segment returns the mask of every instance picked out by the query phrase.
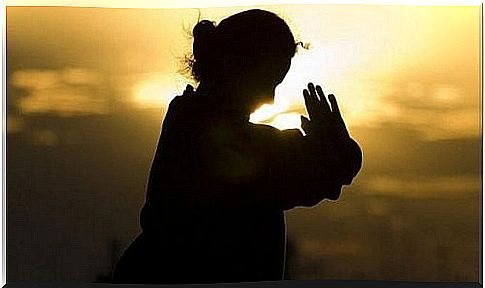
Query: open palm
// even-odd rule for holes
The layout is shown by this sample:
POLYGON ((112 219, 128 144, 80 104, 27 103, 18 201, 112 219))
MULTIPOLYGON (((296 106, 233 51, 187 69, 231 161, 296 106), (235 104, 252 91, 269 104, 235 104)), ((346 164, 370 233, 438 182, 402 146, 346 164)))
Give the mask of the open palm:
POLYGON ((329 105, 321 87, 317 84, 316 88, 313 83, 308 83, 308 89, 303 89, 303 95, 310 120, 309 119, 301 115, 302 124, 302 128, 308 136, 319 138, 320 141, 329 142, 333 142, 347 138, 349 135, 345 124, 342 118, 334 95, 332 94, 328 95, 329 105))

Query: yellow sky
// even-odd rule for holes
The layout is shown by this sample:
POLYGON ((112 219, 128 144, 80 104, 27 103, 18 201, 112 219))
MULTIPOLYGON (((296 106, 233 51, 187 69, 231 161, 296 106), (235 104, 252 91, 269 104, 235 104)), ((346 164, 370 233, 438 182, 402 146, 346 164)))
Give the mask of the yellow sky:
MULTIPOLYGON (((289 6, 261 6, 276 12, 289 23, 298 40, 312 44, 310 50, 302 50, 294 57, 290 71, 277 90, 274 104, 264 105, 252 115, 252 122, 269 124, 281 129, 296 128, 300 126, 299 114, 306 114, 301 93, 306 83, 311 81, 322 85, 325 91, 336 95, 349 126, 367 126, 389 121, 403 122, 418 127, 429 138, 467 137, 478 135, 479 105, 478 83, 479 59, 479 10, 473 7, 418 7, 360 6, 356 9, 349 9, 350 6, 336 5, 321 6, 295 5, 289 6), (402 103, 401 99, 412 99, 414 104, 402 103), (444 113, 450 107, 455 108, 444 113), (427 104, 430 109, 425 110, 427 104)), ((150 100, 167 101, 159 97, 153 98, 156 85, 166 86, 161 79, 155 79, 139 86, 137 99, 152 105, 150 100)), ((202 18, 218 21, 242 9, 238 7, 200 10, 202 18)), ((192 10, 181 16, 189 23, 198 16, 199 10, 192 10)), ((185 46, 184 50, 189 50, 191 46, 185 46)), ((181 89, 185 83, 180 81, 181 89)))
MULTIPOLYGON (((277 13, 288 22, 297 40, 310 43, 310 50, 300 49, 293 59, 290 71, 276 91, 275 103, 265 105, 253 114, 252 121, 270 124, 281 129, 299 127, 299 115, 306 113, 301 92, 308 80, 321 84, 325 92, 335 94, 351 134, 364 150, 364 166, 351 187, 345 187, 340 203, 323 203, 313 210, 299 209, 288 214, 288 228, 307 260, 319 254, 323 257, 337 256, 332 270, 324 266, 325 275, 346 277, 349 261, 355 264, 351 272, 371 278, 392 276, 395 271, 406 271, 403 280, 450 281, 458 271, 465 281, 476 279, 478 199, 482 185, 481 169, 479 7, 435 7, 350 5, 279 5, 260 7, 277 13), (451 273, 442 273, 442 250, 449 256, 451 273), (403 260, 396 262, 386 251, 393 250, 403 260), (409 249, 420 252, 410 256, 409 249)), ((212 9, 130 9, 7 8, 7 131, 9 140, 10 182, 23 184, 10 186, 11 203, 20 203, 9 214, 12 223, 24 223, 25 215, 35 215, 26 227, 42 227, 55 232, 48 224, 53 223, 60 227, 79 227, 81 219, 74 214, 70 219, 60 207, 72 207, 71 211, 103 212, 105 227, 102 221, 91 230, 73 229, 89 248, 94 243, 91 235, 98 235, 100 249, 105 252, 106 240, 115 236, 128 243, 127 235, 138 231, 137 215, 144 200, 144 185, 159 135, 163 112, 172 98, 180 94, 190 80, 179 73, 181 61, 191 50, 191 39, 186 32, 195 25, 200 12, 201 19, 219 20, 253 6, 212 9), (106 207, 110 207, 117 221, 105 217, 106 207), (67 169, 75 163, 79 169, 67 169)), ((84 265, 86 250, 80 250, 36 270, 37 275, 70 277, 69 267, 59 270, 55 263, 80 263, 98 273, 99 267, 84 265)), ((43 255, 52 254, 52 249, 25 246, 11 267, 24 267, 26 263, 42 263, 43 255)), ((10 243, 16 243, 38 230, 21 228, 10 243)), ((42 243, 51 243, 55 233, 38 233, 42 243)), ((150 1, 127 2, 120 0, 115 5, 148 5, 150 1)), ((95 253, 110 268, 111 254, 95 253)), ((36 2, 29 1, 30 5, 47 5, 48 1, 36 2)), ((7 1, 11 6, 21 1, 7 1)))
MULTIPOLYGON (((291 68, 283 82, 277 87, 274 103, 268 103, 252 115, 252 121, 269 124, 281 129, 298 128, 300 124, 299 114, 306 114, 301 91, 309 81, 321 84, 325 92, 335 94, 348 127, 377 126, 387 122, 402 123, 415 128, 431 139, 474 137, 479 135, 479 7, 435 7, 348 5, 279 5, 257 7, 274 11, 288 22, 298 41, 310 43, 310 50, 301 49, 292 60, 291 68)), ((142 109, 164 109, 173 97, 181 92, 189 80, 178 73, 181 57, 190 52, 191 40, 185 33, 195 24, 197 18, 219 21, 250 6, 212 9, 137 10, 116 10, 109 14, 90 12, 89 17, 83 11, 72 12, 74 17, 64 18, 61 10, 45 10, 40 18, 32 18, 27 14, 13 18, 18 24, 9 39, 27 46, 50 47, 46 54, 53 58, 65 56, 71 62, 75 59, 81 64, 92 52, 103 59, 104 69, 115 71, 106 76, 119 87, 127 86, 132 104, 142 109), (58 51, 60 43, 75 43, 58 51), (91 47, 97 40, 101 45, 91 47)), ((24 112, 38 113, 39 109, 66 115, 66 111, 56 111, 65 106, 68 113, 105 113, 109 110, 99 97, 91 97, 89 91, 73 91, 74 97, 66 97, 68 87, 54 84, 50 92, 31 81, 43 82, 44 77, 62 80, 69 71, 75 71, 78 77, 101 79, 103 75, 82 67, 66 67, 62 70, 41 71, 37 70, 16 71, 11 79, 14 85, 33 88, 32 97, 24 98, 21 103, 24 112)))
POLYGON ((372 4, 374 5, 379 4, 388 5, 392 4, 417 6, 438 5, 464 6, 468 5, 475 6, 479 5, 483 1, 473 0, 364 0, 304 0, 300 1, 288 0, 234 0, 229 2, 224 0, 207 0, 203 1, 193 0, 182 1, 164 0, 144 0, 140 1, 128 0, 6 0, 7 6, 75 6, 98 7, 116 7, 163 8, 220 7, 250 5, 301 4, 372 4))
MULTIPOLYGON (((481 168, 479 7, 437 7, 346 5, 280 5, 261 7, 277 13, 288 22, 298 41, 309 42, 311 50, 299 50, 292 61, 291 69, 281 85, 277 87, 275 103, 264 106, 253 114, 253 121, 267 123, 281 129, 299 127, 299 115, 306 113, 301 92, 308 80, 321 84, 325 92, 335 94, 352 137, 361 145, 364 155, 363 168, 350 187, 346 186, 338 203, 325 202, 311 209, 295 209, 287 213, 288 230, 299 256, 294 260, 296 277, 315 280, 319 277, 393 279, 398 271, 402 281, 477 281, 479 197, 482 186, 481 168), (330 259, 333 265, 316 265, 330 259)), ((13 228, 9 243, 25 243, 33 245, 14 245, 9 279, 41 279, 94 281, 102 270, 110 273, 112 265, 111 239, 123 247, 137 234, 139 209, 144 204, 146 179, 159 136, 162 116, 172 98, 182 92, 189 80, 179 73, 181 61, 191 50, 191 39, 187 34, 199 18, 217 21, 247 8, 195 9, 109 9, 9 7, 7 11, 7 116, 9 185, 9 222, 13 228), (23 271, 15 267, 31 267, 31 263, 43 263, 60 249, 69 248, 66 232, 79 240, 79 249, 70 249, 45 265, 23 271), (84 260, 98 258, 96 266, 84 260)), ((127 2, 120 0, 115 5, 147 5, 148 1, 127 2)), ((30 5, 47 5, 47 1, 34 2, 30 5)), ((21 1, 7 1, 10 6, 21 1)))

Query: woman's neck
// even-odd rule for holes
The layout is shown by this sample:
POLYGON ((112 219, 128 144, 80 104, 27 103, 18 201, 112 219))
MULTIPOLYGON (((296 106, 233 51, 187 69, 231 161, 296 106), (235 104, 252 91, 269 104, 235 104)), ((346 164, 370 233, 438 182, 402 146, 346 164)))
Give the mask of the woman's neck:
POLYGON ((208 109, 216 113, 218 117, 226 118, 227 120, 241 122, 249 122, 249 118, 252 111, 251 110, 248 104, 243 101, 246 97, 242 95, 240 90, 223 84, 221 85, 208 85, 202 81, 198 86, 196 91, 202 98, 201 100, 208 105, 208 109))

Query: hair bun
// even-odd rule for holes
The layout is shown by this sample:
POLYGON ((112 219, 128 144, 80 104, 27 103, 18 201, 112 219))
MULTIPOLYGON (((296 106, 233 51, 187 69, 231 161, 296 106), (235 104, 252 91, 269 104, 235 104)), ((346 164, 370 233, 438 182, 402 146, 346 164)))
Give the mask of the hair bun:
POLYGON ((202 20, 196 24, 193 30, 193 36, 196 37, 202 37, 212 33, 215 29, 216 28, 214 22, 207 20, 202 20))
POLYGON ((211 49, 211 45, 213 41, 213 35, 216 28, 214 22, 207 20, 203 20, 198 23, 195 26, 192 33, 194 38, 193 49, 194 57, 196 60, 202 58, 200 57, 205 57, 204 53, 205 55, 211 49))

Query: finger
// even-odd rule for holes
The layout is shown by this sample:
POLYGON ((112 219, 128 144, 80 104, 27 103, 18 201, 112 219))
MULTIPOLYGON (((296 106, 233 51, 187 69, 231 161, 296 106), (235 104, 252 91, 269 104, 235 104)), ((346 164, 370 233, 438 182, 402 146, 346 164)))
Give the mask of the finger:
POLYGON ((322 86, 317 85, 316 88, 317 93, 320 98, 320 103, 321 109, 325 112, 331 112, 330 107, 325 96, 321 87, 322 86))
POLYGON ((316 92, 315 87, 313 83, 309 83, 308 85, 308 89, 312 98, 314 98, 317 103, 318 103, 319 100, 316 92))
POLYGON ((329 94, 329 96, 328 96, 330 104, 331 104, 332 112, 337 113, 335 114, 340 115, 340 111, 335 97, 333 94, 329 94))
POLYGON ((310 97, 315 103, 315 118, 317 118, 321 117, 324 112, 321 106, 320 101, 317 95, 314 84, 310 82, 308 85, 308 89, 310 93, 310 97))
POLYGON ((301 120, 301 127, 305 132, 305 133, 309 134, 308 133, 310 130, 311 123, 309 119, 303 116, 300 116, 301 120))
POLYGON ((308 114, 311 120, 314 120, 317 114, 317 104, 318 104, 315 98, 311 97, 309 91, 306 89, 304 89, 303 92, 304 99, 308 114))
POLYGON ((329 100, 332 106, 333 113, 336 113, 333 115, 335 115, 338 122, 337 122, 340 126, 341 130, 340 131, 341 135, 345 136, 349 136, 346 125, 340 113, 339 107, 338 107, 336 99, 334 95, 332 94, 329 95, 329 100))

